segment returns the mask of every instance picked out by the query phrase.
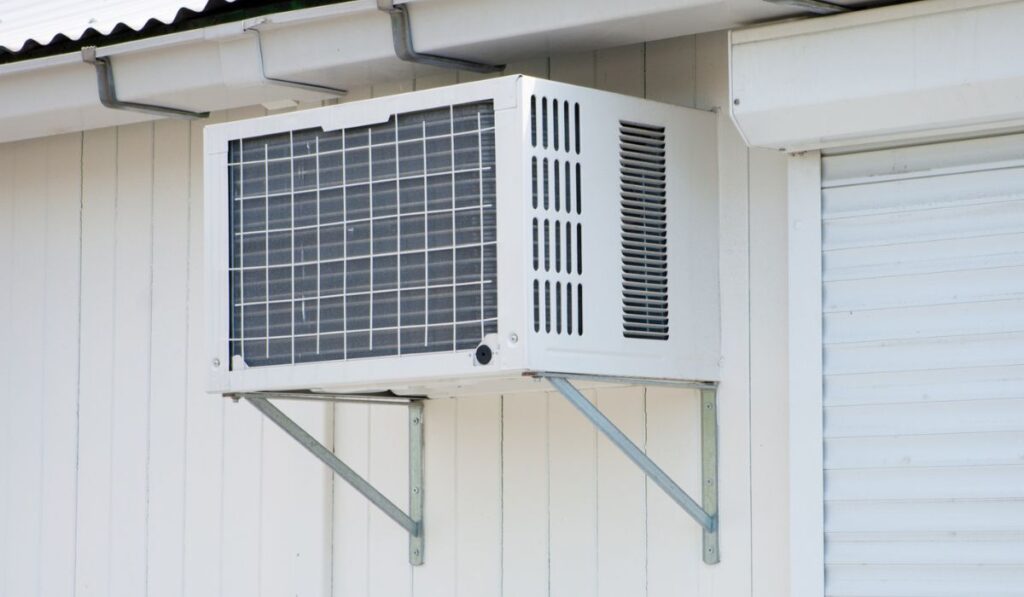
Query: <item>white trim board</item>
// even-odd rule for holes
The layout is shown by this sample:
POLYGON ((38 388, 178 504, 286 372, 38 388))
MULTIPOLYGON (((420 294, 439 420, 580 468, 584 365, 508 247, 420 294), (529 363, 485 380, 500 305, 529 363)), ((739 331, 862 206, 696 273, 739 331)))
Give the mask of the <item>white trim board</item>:
POLYGON ((789 161, 789 237, 790 465, 790 544, 791 596, 796 597, 819 597, 824 594, 824 512, 822 386, 822 306, 821 165, 820 152, 808 152, 792 156, 789 161))

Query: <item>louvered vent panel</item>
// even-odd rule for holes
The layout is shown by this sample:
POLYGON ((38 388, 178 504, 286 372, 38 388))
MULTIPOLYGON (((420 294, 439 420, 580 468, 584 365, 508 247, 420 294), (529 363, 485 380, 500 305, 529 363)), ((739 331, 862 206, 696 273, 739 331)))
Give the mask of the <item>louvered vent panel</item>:
POLYGON ((581 151, 580 108, 579 103, 543 96, 531 96, 530 103, 531 154, 530 158, 532 223, 532 263, 535 274, 533 285, 534 332, 559 335, 581 335, 583 331, 583 262, 582 243, 583 228, 580 222, 583 206, 581 151))
POLYGON ((665 154, 665 128, 632 122, 620 121, 620 164, 623 288, 623 331, 625 337, 646 339, 667 340, 669 336, 665 154))
POLYGON ((383 124, 340 131, 302 130, 229 142, 229 158, 232 240, 230 250, 231 356, 241 356, 248 366, 254 366, 471 349, 497 328, 497 287, 494 112, 490 101, 395 115, 383 124))

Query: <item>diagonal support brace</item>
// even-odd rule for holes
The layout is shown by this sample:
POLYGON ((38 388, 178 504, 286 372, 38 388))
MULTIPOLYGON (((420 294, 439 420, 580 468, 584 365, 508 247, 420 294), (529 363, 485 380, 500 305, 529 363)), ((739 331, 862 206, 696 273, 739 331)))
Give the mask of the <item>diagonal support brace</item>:
POLYGON ((109 58, 96 56, 96 46, 87 46, 80 49, 83 62, 94 66, 96 72, 98 93, 101 104, 106 108, 139 112, 153 115, 189 119, 199 119, 208 117, 210 112, 197 112, 181 109, 142 103, 122 101, 117 98, 112 66, 109 58))
POLYGON ((394 0, 377 0, 378 9, 389 14, 391 20, 393 43, 396 54, 401 60, 436 67, 469 71, 479 73, 492 73, 504 70, 504 65, 494 65, 418 52, 414 48, 410 18, 407 6, 403 4, 395 4, 394 0))
POLYGON ((423 406, 420 401, 410 402, 409 407, 410 500, 410 511, 408 515, 367 481, 342 461, 331 451, 266 399, 258 394, 238 394, 236 398, 243 398, 300 444, 385 514, 408 532, 410 537, 409 556, 411 565, 422 565, 424 552, 423 521, 423 406))
POLYGON ((554 388, 574 406, 603 434, 651 479, 657 485, 703 528, 703 561, 708 564, 719 563, 718 534, 717 479, 717 435, 716 390, 712 388, 701 388, 702 469, 702 504, 697 503, 597 408, 565 377, 545 375, 554 388))

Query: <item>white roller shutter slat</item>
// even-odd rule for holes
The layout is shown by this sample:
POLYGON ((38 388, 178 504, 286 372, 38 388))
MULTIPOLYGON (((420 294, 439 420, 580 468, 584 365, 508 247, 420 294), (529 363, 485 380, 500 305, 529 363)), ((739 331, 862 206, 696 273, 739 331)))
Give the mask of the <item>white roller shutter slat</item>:
POLYGON ((937 596, 1024 595, 1024 167, 1024 135, 1008 136, 833 156, 822 160, 823 329, 826 594, 834 596, 937 596))

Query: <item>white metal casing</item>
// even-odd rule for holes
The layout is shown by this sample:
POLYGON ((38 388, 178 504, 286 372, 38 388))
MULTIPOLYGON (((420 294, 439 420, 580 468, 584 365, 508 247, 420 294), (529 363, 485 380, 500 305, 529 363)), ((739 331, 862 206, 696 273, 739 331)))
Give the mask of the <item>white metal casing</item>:
POLYGON ((222 393, 308 389, 343 391, 386 390, 440 396, 513 389, 532 381, 523 375, 539 371, 641 378, 711 381, 718 379, 719 343, 715 114, 518 75, 488 80, 206 127, 205 132, 205 169, 209 391, 222 393), (227 141, 285 131, 321 127, 326 131, 382 123, 395 114, 488 100, 494 101, 497 190, 498 333, 484 340, 495 350, 491 364, 478 365, 471 350, 252 367, 231 370, 229 355, 229 230, 227 160, 227 141), (619 121, 643 123, 665 128, 668 241, 669 337, 665 341, 623 337, 619 121), (580 103, 580 154, 570 158, 582 164, 582 213, 557 216, 582 225, 583 272, 533 271, 532 220, 539 215, 532 207, 531 158, 557 157, 558 149, 531 146, 530 96, 580 103), (533 283, 538 277, 552 282, 573 280, 584 287, 583 334, 559 334, 533 328, 533 283))

